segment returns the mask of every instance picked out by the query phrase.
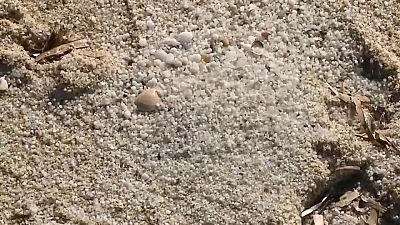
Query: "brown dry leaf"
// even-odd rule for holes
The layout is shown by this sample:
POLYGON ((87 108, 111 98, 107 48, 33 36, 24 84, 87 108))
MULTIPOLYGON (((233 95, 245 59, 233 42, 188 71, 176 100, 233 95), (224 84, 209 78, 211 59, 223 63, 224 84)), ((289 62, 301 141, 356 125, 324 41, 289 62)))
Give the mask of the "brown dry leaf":
POLYGON ((370 212, 367 222, 368 225, 376 225, 378 221, 378 214, 376 210, 375 209, 371 209, 370 212))
POLYGON ((89 47, 87 39, 82 39, 80 40, 79 40, 71 42, 61 45, 43 53, 36 57, 35 61, 38 62, 42 61, 42 60, 57 56, 60 56, 68 53, 75 49, 79 49, 89 47))
POLYGON ((360 193, 356 190, 352 191, 348 191, 343 194, 340 198, 340 199, 336 204, 336 206, 340 207, 344 207, 350 204, 351 203, 360 196, 360 193))
POLYGON ((386 210, 386 208, 381 205, 381 204, 370 197, 369 197, 362 195, 361 196, 362 201, 366 202, 368 206, 369 205, 372 208, 378 211, 378 212, 383 214, 386 210))
POLYGON ((313 217, 314 225, 324 225, 324 219, 323 215, 318 214, 314 214, 313 217))
POLYGON ((361 122, 363 128, 364 128, 369 139, 374 140, 374 131, 372 125, 372 119, 370 115, 364 111, 362 107, 361 102, 358 98, 353 98, 352 101, 355 106, 357 114, 361 122))
POLYGON ((383 145, 388 146, 393 149, 398 153, 400 153, 400 151, 397 146, 386 137, 383 133, 379 131, 375 131, 375 135, 374 136, 376 141, 383 145))

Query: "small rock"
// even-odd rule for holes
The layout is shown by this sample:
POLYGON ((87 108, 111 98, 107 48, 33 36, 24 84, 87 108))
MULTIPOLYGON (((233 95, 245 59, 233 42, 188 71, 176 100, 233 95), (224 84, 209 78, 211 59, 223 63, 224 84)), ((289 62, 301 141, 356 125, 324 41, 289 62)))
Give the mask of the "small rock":
POLYGON ((94 121, 93 123, 93 127, 97 130, 99 130, 103 128, 104 126, 104 124, 99 121, 94 121))
POLYGON ((167 45, 175 47, 180 45, 180 42, 179 42, 174 38, 169 37, 165 39, 164 40, 163 42, 167 45))
POLYGON ((193 34, 190 32, 186 31, 181 33, 177 36, 177 41, 178 41, 182 44, 187 44, 191 42, 192 42, 193 38, 193 34))
POLYGON ((150 112, 158 110, 162 108, 163 104, 161 97, 160 91, 158 89, 154 88, 150 88, 145 90, 138 95, 134 103, 139 111, 143 111, 150 112))
POLYGON ((165 63, 169 64, 173 63, 173 62, 175 58, 173 54, 172 53, 168 53, 170 54, 167 54, 167 56, 165 60, 165 63))
POLYGON ((188 58, 190 61, 195 62, 201 62, 201 54, 192 54, 194 55, 189 55, 188 58))
POLYGON ((123 116, 126 118, 124 119, 129 119, 131 116, 131 112, 129 110, 125 110, 124 112, 123 110, 123 116))
POLYGON ((147 40, 143 38, 140 38, 138 43, 139 45, 139 46, 143 47, 147 46, 147 40))
POLYGON ((146 26, 148 30, 150 30, 154 29, 155 25, 153 21, 152 20, 148 20, 147 22, 146 20, 146 26))
POLYGON ((8 90, 8 84, 5 78, 3 77, 1 77, 0 80, 0 91, 4 91, 8 90))
POLYGON ((168 57, 168 53, 167 53, 163 50, 157 50, 155 54, 155 56, 156 58, 162 60, 160 61, 166 62, 169 56, 168 57))

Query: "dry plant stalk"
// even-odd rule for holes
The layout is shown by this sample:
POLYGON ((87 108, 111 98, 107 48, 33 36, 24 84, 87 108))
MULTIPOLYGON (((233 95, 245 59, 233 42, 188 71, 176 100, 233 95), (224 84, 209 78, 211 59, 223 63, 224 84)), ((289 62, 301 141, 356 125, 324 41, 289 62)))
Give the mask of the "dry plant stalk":
POLYGON ((48 51, 42 53, 38 56, 36 57, 35 61, 38 62, 42 61, 42 60, 54 57, 61 56, 67 54, 73 50, 78 49, 89 47, 87 39, 82 39, 80 40, 79 40, 67 43, 54 48, 48 51))

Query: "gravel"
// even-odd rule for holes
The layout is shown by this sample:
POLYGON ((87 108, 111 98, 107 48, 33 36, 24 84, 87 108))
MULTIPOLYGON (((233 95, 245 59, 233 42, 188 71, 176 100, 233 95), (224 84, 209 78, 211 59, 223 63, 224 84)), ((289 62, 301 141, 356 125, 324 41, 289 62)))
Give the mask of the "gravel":
MULTIPOLYGON (((330 174, 326 158, 322 157, 314 147, 317 141, 336 143, 341 152, 342 163, 372 162, 370 174, 383 174, 384 178, 375 185, 381 195, 400 186, 396 167, 400 160, 399 156, 382 150, 355 136, 358 126, 325 86, 325 81, 343 91, 369 96, 377 105, 385 102, 385 93, 390 90, 389 79, 371 80, 364 77, 358 63, 360 49, 352 33, 354 29, 363 31, 364 27, 357 26, 357 20, 373 23, 372 11, 382 8, 346 1, 215 1, 140 1, 126 0, 125 4, 109 1, 97 1, 96 5, 77 1, 43 3, 15 0, 0 4, 0 29, 0 69, 4 63, 20 74, 9 78, 9 91, 0 94, 0 223, 8 224, 22 221, 32 224, 301 224, 300 212, 313 189, 330 174), (59 59, 39 64, 34 62, 18 37, 28 38, 26 29, 46 33, 58 20, 75 34, 91 40, 91 48, 75 50, 59 59), (141 112, 134 102, 145 89, 159 88, 164 107, 161 111, 141 112), (65 84, 73 93, 53 101, 48 96, 65 84), (255 50, 252 44, 257 40, 263 43, 255 50)), ((330 220, 331 224, 356 224, 362 217, 354 214, 330 220)), ((397 119, 387 125, 393 132, 399 129, 397 119)), ((397 118, 397 103, 390 106, 397 118)), ((397 2, 388 0, 386 10, 397 2)))

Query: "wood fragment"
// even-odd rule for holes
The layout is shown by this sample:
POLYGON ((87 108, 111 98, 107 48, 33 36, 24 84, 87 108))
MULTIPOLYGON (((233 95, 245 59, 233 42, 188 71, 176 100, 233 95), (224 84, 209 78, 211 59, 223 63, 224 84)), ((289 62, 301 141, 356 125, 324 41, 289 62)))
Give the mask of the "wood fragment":
POLYGON ((362 169, 358 166, 342 166, 344 167, 339 167, 335 169, 335 172, 340 171, 346 170, 355 171, 359 171, 362 169))
POLYGON ((376 225, 378 221, 378 214, 376 210, 375 209, 371 209, 370 212, 367 222, 368 225, 376 225))
POLYGON ((385 213, 386 209, 386 208, 381 205, 381 204, 370 197, 362 195, 361 196, 361 200, 367 203, 368 206, 369 204, 369 206, 377 211, 382 214, 385 213))
POLYGON ((314 214, 313 217, 314 225, 324 225, 324 219, 323 215, 318 214, 314 214))
POLYGON ((63 44, 48 51, 42 53, 38 56, 36 57, 35 61, 38 62, 39 62, 46 59, 67 54, 73 50, 78 49, 85 48, 89 47, 88 40, 86 39, 83 39, 79 40, 63 44))
POLYGON ((360 196, 360 193, 356 190, 352 191, 348 191, 343 194, 340 198, 340 199, 336 204, 336 206, 340 207, 344 207, 350 205, 350 203, 351 203, 360 196))

